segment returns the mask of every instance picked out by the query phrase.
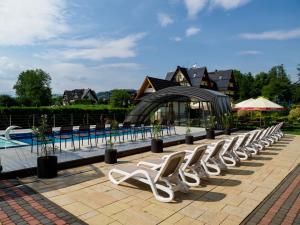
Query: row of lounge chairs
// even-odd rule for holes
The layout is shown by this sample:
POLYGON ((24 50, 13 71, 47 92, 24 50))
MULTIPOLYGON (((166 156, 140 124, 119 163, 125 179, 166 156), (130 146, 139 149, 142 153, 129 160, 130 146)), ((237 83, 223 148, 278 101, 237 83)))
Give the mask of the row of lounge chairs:
MULTIPOLYGON (((54 151, 54 147, 55 139, 59 139, 59 148, 61 152, 62 142, 64 142, 66 147, 67 141, 71 141, 71 145, 75 152, 75 147, 74 140, 76 137, 79 141, 79 150, 84 141, 82 140, 87 139, 90 146, 92 149, 92 139, 94 139, 95 146, 97 146, 101 137, 103 144, 104 140, 106 145, 111 138, 114 142, 118 142, 120 143, 125 141, 125 139, 132 141, 136 141, 138 138, 145 139, 152 136, 152 126, 146 126, 143 124, 130 124, 126 123, 120 124, 116 127, 112 129, 110 124, 96 124, 96 126, 92 128, 91 125, 81 125, 78 129, 74 129, 74 126, 64 126, 60 127, 58 131, 53 131, 53 128, 49 127, 45 133, 47 136, 46 141, 45 139, 41 139, 32 133, 31 140, 31 152, 33 152, 33 147, 35 144, 38 152, 39 145, 43 144, 43 142, 51 143, 54 151)), ((169 125, 163 125, 161 129, 160 136, 176 134, 175 126, 169 125)))
POLYGON ((191 151, 182 151, 167 155, 159 159, 154 159, 142 161, 135 165, 124 165, 115 167, 109 171, 108 176, 111 182, 117 185, 129 179, 135 179, 149 185, 156 199, 163 202, 169 202, 173 200, 175 191, 188 192, 189 187, 200 185, 202 179, 207 179, 211 176, 219 175, 224 171, 231 167, 237 166, 243 161, 249 159, 284 136, 281 130, 283 124, 281 123, 265 129, 251 131, 241 135, 228 139, 219 141, 211 145, 201 145, 196 147, 191 151), (164 192, 166 195, 161 195, 160 191, 164 192))

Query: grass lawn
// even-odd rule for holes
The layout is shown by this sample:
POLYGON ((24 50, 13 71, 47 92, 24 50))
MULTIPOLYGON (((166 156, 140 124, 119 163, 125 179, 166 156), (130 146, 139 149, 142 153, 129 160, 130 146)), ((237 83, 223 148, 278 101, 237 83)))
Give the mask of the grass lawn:
POLYGON ((300 124, 296 123, 298 124, 294 124, 293 127, 289 127, 283 128, 283 132, 287 134, 298 135, 300 135, 300 124))
POLYGON ((283 132, 287 134, 296 135, 300 135, 300 129, 294 129, 292 130, 284 130, 283 132))

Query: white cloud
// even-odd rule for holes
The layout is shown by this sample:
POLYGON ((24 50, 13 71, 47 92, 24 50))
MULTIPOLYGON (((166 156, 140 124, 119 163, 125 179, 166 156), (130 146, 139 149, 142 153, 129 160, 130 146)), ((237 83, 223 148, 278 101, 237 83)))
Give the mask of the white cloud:
POLYGON ((186 31, 186 36, 189 37, 195 35, 200 32, 200 28, 194 27, 189 27, 186 31))
POLYGON ((209 6, 211 9, 216 7, 220 7, 226 9, 224 10, 229 10, 237 8, 246 4, 251 1, 249 0, 184 0, 184 2, 188 12, 188 16, 190 17, 194 17, 202 10, 207 6, 209 6))
POLYGON ((2 83, 3 79, 5 80, 8 80, 15 79, 16 76, 21 72, 24 67, 20 65, 11 59, 5 56, 1 56, 0 59, 0 77, 2 83))
POLYGON ((69 89, 82 88, 91 88, 97 91, 104 91, 116 88, 138 88, 141 82, 144 77, 140 70, 142 67, 141 65, 134 63, 101 64, 96 66, 87 66, 83 64, 79 63, 56 63, 48 65, 40 66, 40 68, 45 69, 51 75, 52 79, 52 85, 54 93, 61 93, 65 90, 69 89))
POLYGON ((244 5, 248 3, 251 0, 211 0, 210 4, 212 8, 213 7, 221 7, 225 9, 226 10, 234 9, 244 5))
POLYGON ((178 42, 182 41, 182 38, 178 36, 171 38, 172 41, 178 42))
POLYGON ((56 47, 65 47, 61 50, 51 50, 46 53, 38 55, 39 57, 47 59, 52 58, 58 58, 63 60, 82 59, 100 61, 104 59, 113 58, 127 58, 136 56, 136 48, 138 41, 142 39, 145 35, 145 33, 136 33, 138 34, 129 35, 125 37, 117 39, 87 39, 65 40, 58 40, 49 43, 52 45, 56 45, 56 47))
POLYGON ((261 51, 251 50, 247 50, 245 51, 241 51, 237 53, 240 55, 259 55, 263 53, 261 51))
POLYGON ((173 23, 174 22, 172 18, 168 15, 164 13, 159 13, 158 16, 158 20, 161 26, 164 27, 165 27, 173 23))
POLYGON ((238 36, 241 38, 251 40, 286 40, 300 38, 300 27, 298 28, 297 28, 289 30, 283 30, 267 31, 259 33, 243 33, 238 36))
POLYGON ((184 2, 186 6, 188 13, 189 17, 193 17, 197 15, 199 11, 200 12, 203 9, 208 1, 209 0, 184 0, 184 2))
POLYGON ((1 0, 0 5, 0 46, 13 46, 33 44, 38 41, 51 39, 63 33, 67 32, 69 28, 66 22, 65 13, 65 0, 28 0, 24 1, 20 0, 1 0))

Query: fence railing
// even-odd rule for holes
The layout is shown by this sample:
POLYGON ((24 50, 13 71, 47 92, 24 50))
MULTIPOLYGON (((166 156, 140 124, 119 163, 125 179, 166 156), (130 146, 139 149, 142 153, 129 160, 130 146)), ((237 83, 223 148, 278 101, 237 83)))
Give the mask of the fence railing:
MULTIPOLYGON (((100 114, 86 113, 84 114, 80 113, 76 114, 70 113, 72 114, 47 114, 47 121, 49 126, 56 127, 71 125, 75 126, 77 125, 92 124, 96 124, 109 119, 110 120, 114 119, 118 121, 123 121, 126 115, 116 114, 109 115, 107 114, 100 114)), ((20 115, 6 114, 0 114, 0 130, 3 130, 12 125, 16 125, 25 129, 40 125, 41 118, 41 114, 20 115)))

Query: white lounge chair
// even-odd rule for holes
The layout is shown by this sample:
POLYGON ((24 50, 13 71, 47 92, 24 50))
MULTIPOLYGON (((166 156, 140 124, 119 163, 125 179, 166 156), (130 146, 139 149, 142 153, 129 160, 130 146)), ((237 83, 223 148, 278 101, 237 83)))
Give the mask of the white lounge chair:
MULTIPOLYGON (((188 150, 185 150, 186 154, 187 153, 184 161, 182 164, 180 172, 180 176, 181 178, 187 185, 192 186, 199 186, 201 181, 202 177, 206 176, 205 172, 201 165, 201 161, 205 153, 206 148, 207 150, 207 145, 200 145, 196 147, 192 151, 188 150)), ((138 166, 147 166, 157 170, 161 167, 166 159, 166 156, 162 157, 164 158, 158 159, 151 159, 142 161, 138 163, 138 166)))
POLYGON ((238 136, 237 136, 230 139, 225 140, 225 145, 224 143, 223 151, 220 153, 219 158, 219 159, 222 163, 222 164, 226 165, 227 168, 236 166, 239 161, 240 160, 236 157, 235 156, 233 152, 235 146, 239 138, 238 136))
POLYGON ((161 167, 158 171, 152 169, 134 165, 127 165, 121 166, 114 168, 109 171, 108 176, 111 182, 117 185, 129 179, 134 179, 149 185, 150 186, 155 198, 159 201, 166 202, 171 202, 174 198, 174 192, 177 191, 188 192, 188 186, 180 180, 179 173, 180 167, 184 159, 185 152, 177 152, 167 156, 164 162, 161 167), (159 190, 169 195, 165 197, 159 194, 158 190, 159 190), (117 179, 113 177, 114 173, 122 176, 117 181, 117 179))
POLYGON ((255 130, 248 133, 250 133, 250 136, 247 141, 245 145, 245 150, 252 156, 257 155, 259 152, 259 148, 254 145, 254 143, 256 139, 257 135, 261 132, 259 130, 255 130))
POLYGON ((233 151, 236 156, 241 160, 244 161, 242 160, 247 160, 250 156, 250 155, 245 149, 245 145, 250 135, 250 133, 246 133, 245 135, 239 136, 240 137, 239 140, 236 145, 233 151))
POLYGON ((218 142, 212 145, 208 145, 206 156, 204 156, 204 160, 201 162, 204 169, 207 175, 208 174, 210 176, 215 176, 220 175, 221 171, 221 168, 225 167, 225 165, 222 165, 222 162, 218 161, 220 155, 222 150, 223 150, 223 146, 225 142, 223 139, 222 141, 218 141, 218 142))

